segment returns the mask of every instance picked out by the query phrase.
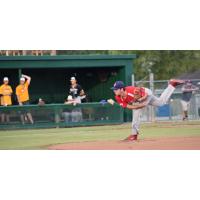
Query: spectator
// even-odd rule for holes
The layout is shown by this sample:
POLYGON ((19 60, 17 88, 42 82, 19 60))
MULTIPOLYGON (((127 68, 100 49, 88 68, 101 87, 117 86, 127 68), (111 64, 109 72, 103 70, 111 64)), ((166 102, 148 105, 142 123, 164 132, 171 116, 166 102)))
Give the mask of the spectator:
POLYGON ((32 55, 39 56, 39 55, 43 56, 43 51, 41 50, 32 50, 32 55))
MULTIPOLYGON (((82 112, 80 108, 73 108, 75 109, 70 110, 72 109, 67 109, 63 112, 63 116, 66 123, 71 122, 78 122, 82 121, 82 112)), ((74 105, 75 106, 79 103, 81 103, 80 99, 78 102, 78 99, 74 100, 70 94, 67 99, 64 103, 69 105, 70 104, 74 105)))
POLYGON ((38 103, 39 106, 41 106, 45 105, 45 101, 41 98, 39 98, 38 103))
MULTIPOLYGON (((22 75, 22 77, 20 79, 20 83, 16 88, 16 93, 18 102, 20 106, 27 105, 31 104, 29 102, 29 93, 28 89, 31 81, 31 77, 30 77, 26 75, 22 75)), ((33 120, 31 113, 28 111, 29 112, 24 112, 20 115, 22 123, 24 124, 25 122, 25 120, 29 120, 32 125, 34 123, 33 120)))
MULTIPOLYGON (((1 106, 8 106, 12 105, 12 102, 11 97, 13 92, 11 86, 9 85, 9 81, 8 77, 4 77, 3 82, 3 83, 0 87, 0 94, 1 106)), ((9 123, 10 121, 9 117, 9 113, 7 111, 6 113, 2 113, 1 116, 1 122, 4 123, 5 121, 6 118, 6 122, 9 123)))
POLYGON ((78 101, 85 102, 86 100, 86 96, 84 91, 81 86, 77 83, 77 81, 75 77, 71 77, 70 82, 71 80, 70 92, 69 90, 69 95, 71 95, 73 99, 78 99, 78 101))
POLYGON ((6 54, 6 50, 0 50, 0 55, 5 56, 6 54))
POLYGON ((182 90, 182 97, 181 102, 183 113, 183 120, 187 120, 188 118, 188 111, 190 103, 191 98, 193 93, 195 92, 193 91, 197 91, 199 88, 192 84, 193 83, 189 80, 183 85, 182 90))

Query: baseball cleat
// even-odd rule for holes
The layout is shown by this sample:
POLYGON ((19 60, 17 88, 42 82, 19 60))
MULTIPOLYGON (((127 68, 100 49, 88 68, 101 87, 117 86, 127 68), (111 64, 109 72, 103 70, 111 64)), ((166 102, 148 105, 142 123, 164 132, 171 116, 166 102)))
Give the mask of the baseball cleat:
POLYGON ((138 136, 139 135, 131 135, 129 136, 122 141, 136 141, 138 136))
POLYGON ((184 84, 186 82, 184 80, 180 80, 172 79, 169 81, 169 85, 170 84, 175 87, 179 85, 184 84))

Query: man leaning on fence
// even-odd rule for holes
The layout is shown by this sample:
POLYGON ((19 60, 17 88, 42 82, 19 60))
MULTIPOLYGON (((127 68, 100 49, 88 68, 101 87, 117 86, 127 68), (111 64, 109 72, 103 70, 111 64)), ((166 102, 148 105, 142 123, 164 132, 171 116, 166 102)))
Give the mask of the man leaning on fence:
MULTIPOLYGON (((63 113, 62 115, 63 115, 65 123, 74 122, 81 122, 82 120, 82 113, 81 108, 77 108, 69 109, 71 108, 66 108, 63 113)), ((64 104, 69 105, 71 105, 76 106, 76 105, 81 103, 80 99, 73 99, 71 95, 69 95, 67 99, 64 103, 64 104)))
MULTIPOLYGON (((29 105, 29 86, 31 81, 31 77, 30 77, 26 75, 22 75, 22 77, 20 79, 20 83, 16 88, 16 93, 18 102, 20 106, 27 105, 29 105)), ((25 111, 27 112, 24 112, 20 114, 21 120, 24 125, 25 121, 28 121, 29 120, 32 125, 34 123, 33 120, 31 113, 29 111, 25 111)))

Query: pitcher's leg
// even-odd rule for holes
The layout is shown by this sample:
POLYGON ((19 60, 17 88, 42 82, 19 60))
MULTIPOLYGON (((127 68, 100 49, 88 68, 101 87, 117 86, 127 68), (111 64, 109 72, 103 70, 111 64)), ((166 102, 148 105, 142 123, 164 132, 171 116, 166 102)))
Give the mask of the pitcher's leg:
POLYGON ((142 111, 142 109, 139 109, 131 111, 133 112, 132 127, 132 135, 137 135, 139 133, 140 123, 140 119, 142 111))
POLYGON ((162 105, 166 104, 169 99, 173 93, 175 89, 175 87, 173 87, 170 83, 168 86, 163 92, 159 98, 160 102, 162 105))
POLYGON ((132 117, 133 117, 132 122, 132 130, 131 135, 130 135, 123 141, 133 141, 137 140, 137 137, 139 133, 140 121, 140 120, 142 109, 138 109, 131 111, 133 112, 132 117))
POLYGON ((168 86, 163 92, 160 97, 153 96, 151 102, 148 104, 155 106, 161 106, 165 105, 173 93, 175 89, 172 85, 168 85, 168 86))
POLYGON ((173 79, 169 81, 169 85, 168 86, 163 92, 159 98, 158 98, 154 96, 151 102, 150 101, 150 105, 157 106, 161 106, 167 103, 167 102, 170 98, 174 91, 176 86, 183 84, 184 84, 185 81, 181 80, 173 80, 173 79))

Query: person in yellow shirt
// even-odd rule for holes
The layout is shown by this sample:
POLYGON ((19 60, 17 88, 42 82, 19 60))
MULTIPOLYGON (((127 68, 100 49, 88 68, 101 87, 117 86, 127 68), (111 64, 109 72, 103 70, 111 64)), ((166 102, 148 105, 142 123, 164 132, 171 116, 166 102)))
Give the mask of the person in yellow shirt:
MULTIPOLYGON (((3 82, 3 83, 0 87, 0 102, 1 106, 8 106, 12 105, 12 102, 11 97, 13 92, 11 86, 9 85, 9 81, 8 77, 4 77, 3 82)), ((4 123, 5 121, 6 118, 6 122, 9 123, 10 121, 9 117, 9 113, 8 112, 6 113, 2 113, 1 116, 1 122, 4 123)))
MULTIPOLYGON (((20 79, 20 83, 16 88, 16 94, 18 102, 20 106, 27 105, 29 105, 29 86, 31 81, 31 77, 30 77, 26 75, 22 75, 22 77, 20 79)), ((33 120, 31 113, 29 111, 23 114, 21 114, 21 120, 24 125, 25 120, 28 119, 32 124, 34 123, 33 120)))

